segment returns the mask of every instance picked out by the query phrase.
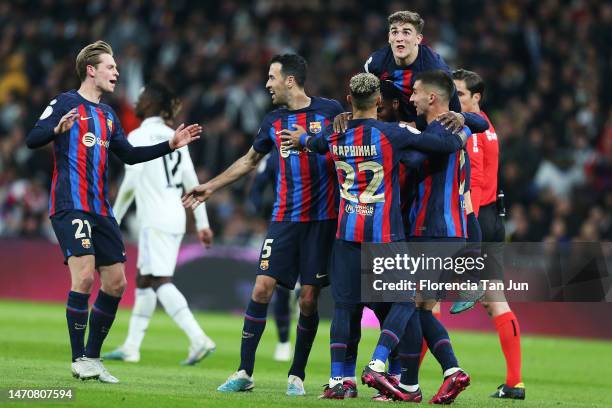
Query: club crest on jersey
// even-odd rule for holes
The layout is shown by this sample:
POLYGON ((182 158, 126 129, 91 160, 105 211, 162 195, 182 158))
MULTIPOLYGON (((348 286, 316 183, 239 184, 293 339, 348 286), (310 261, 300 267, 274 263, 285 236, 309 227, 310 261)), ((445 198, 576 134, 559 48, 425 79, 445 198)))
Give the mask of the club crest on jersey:
POLYGON ((84 134, 82 138, 82 142, 86 147, 90 147, 94 146, 96 142, 96 138, 94 134, 90 132, 88 132, 84 134))
POLYGON ((322 129, 322 125, 320 121, 313 121, 315 122, 310 122, 309 127, 309 129, 310 133, 315 134, 319 133, 322 129))
POLYGON ((113 121, 111 119, 107 118, 107 125, 109 129, 110 132, 113 132, 113 121))
POLYGON ((269 268, 269 260, 261 260, 260 265, 260 269, 263 270, 268 270, 269 268))
POLYGON ((82 241, 81 243, 83 248, 87 249, 91 248, 91 242, 89 238, 85 238, 80 241, 82 241))

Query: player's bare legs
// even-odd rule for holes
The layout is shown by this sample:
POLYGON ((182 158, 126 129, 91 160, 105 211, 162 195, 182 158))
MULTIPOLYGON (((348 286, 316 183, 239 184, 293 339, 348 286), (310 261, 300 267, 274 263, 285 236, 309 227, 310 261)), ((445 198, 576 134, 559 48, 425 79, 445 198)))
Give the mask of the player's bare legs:
POLYGON ((99 266, 98 270, 99 270, 101 282, 101 290, 110 295, 120 298, 125 290, 127 285, 127 281, 125 275, 125 270, 124 263, 119 262, 108 266, 99 266))
POLYGON ((86 294, 90 294, 94 282, 95 264, 95 259, 93 255, 78 256, 80 257, 72 256, 68 260, 68 265, 71 275, 71 290, 75 292, 86 294))
MULTIPOLYGON (((506 362, 506 366, 507 372, 505 381, 492 396, 498 398, 525 399, 525 389, 522 379, 522 374, 521 367, 522 363, 520 339, 520 328, 517 319, 505 298, 503 291, 498 291, 486 290, 484 299, 481 303, 494 323, 499 336, 502 349, 506 362)), ((501 281, 495 280, 491 281, 496 283, 501 281)))

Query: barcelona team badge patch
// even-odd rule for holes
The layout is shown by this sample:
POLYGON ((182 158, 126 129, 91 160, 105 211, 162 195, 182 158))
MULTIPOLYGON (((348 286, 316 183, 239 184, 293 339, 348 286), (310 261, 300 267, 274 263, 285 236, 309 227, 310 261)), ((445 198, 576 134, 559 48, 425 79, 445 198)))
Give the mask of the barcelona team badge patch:
POLYGON ((269 266, 269 260, 261 260, 260 265, 260 269, 263 270, 268 270, 269 266))
POLYGON ((87 249, 91 248, 91 244, 90 239, 82 239, 82 247, 86 249, 87 249))
POLYGON ((107 118, 107 125, 111 133, 113 130, 113 122, 112 120, 107 118))
POLYGON ((320 121, 316 121, 314 122, 310 122, 309 127, 309 129, 310 133, 315 134, 321 132, 322 128, 321 122, 320 121))

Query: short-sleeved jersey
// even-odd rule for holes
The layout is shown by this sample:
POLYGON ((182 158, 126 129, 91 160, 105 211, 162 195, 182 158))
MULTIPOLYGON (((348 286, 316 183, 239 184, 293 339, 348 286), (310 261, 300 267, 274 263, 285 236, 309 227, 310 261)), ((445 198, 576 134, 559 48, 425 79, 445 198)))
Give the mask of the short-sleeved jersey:
POLYGON ((412 147, 429 145, 434 150, 443 149, 447 151, 457 150, 462 143, 441 126, 432 132, 424 133, 403 124, 382 122, 372 119, 349 120, 347 132, 343 133, 327 132, 328 136, 323 136, 308 142, 308 146, 320 153, 330 150, 335 163, 340 191, 340 200, 337 238, 348 241, 359 242, 391 242, 405 239, 404 228, 400 203, 400 161, 410 167, 417 167, 427 158, 425 154, 412 149, 412 147))
MULTIPOLYGON (((454 153, 433 155, 423 163, 418 171, 417 178, 418 185, 415 191, 415 197, 410 212, 410 224, 411 230, 409 235, 413 237, 444 237, 467 238, 466 217, 464 205, 464 194, 469 188, 469 158, 466 151, 462 149, 454 153)), ((443 126, 438 122, 434 121, 429 124, 426 131, 435 131, 443 126)))
MULTIPOLYGON (((418 55, 415 61, 409 66, 405 67, 401 67, 396 64, 391 47, 388 45, 383 48, 376 51, 369 57, 364 66, 364 70, 377 76, 379 79, 392 81, 395 86, 401 93, 402 97, 400 105, 403 119, 408 122, 417 122, 416 108, 409 100, 413 91, 413 87, 417 74, 427 71, 439 69, 449 72, 449 68, 441 56, 426 45, 419 45, 418 55)), ((455 91, 451 100, 450 107, 452 111, 460 112, 461 110, 459 101, 455 91)))
POLYGON ((105 216, 114 216, 108 200, 107 168, 109 147, 119 139, 125 140, 125 135, 116 114, 110 106, 102 103, 96 104, 85 99, 74 89, 58 96, 50 102, 37 122, 34 128, 53 129, 64 115, 74 107, 80 116, 69 130, 54 137, 53 153, 54 165, 50 194, 49 209, 50 217, 62 210, 80 210, 105 216))
POLYGON ((343 108, 338 101, 312 96, 310 106, 299 110, 277 109, 267 114, 263 121, 253 144, 254 150, 265 155, 273 149, 278 153, 274 155, 277 161, 275 187, 276 198, 273 209, 272 221, 310 222, 337 218, 337 200, 338 192, 333 161, 330 155, 322 156, 304 149, 300 150, 282 148, 279 131, 286 129, 292 130, 294 125, 300 125, 312 136, 319 134, 333 121, 334 117, 343 112, 343 108))
POLYGON ((478 215, 480 207, 488 205, 496 201, 497 197, 498 177, 499 146, 496 131, 488 117, 482 110, 479 114, 488 122, 489 127, 485 132, 473 134, 471 143, 468 143, 467 150, 470 158, 471 166, 470 190, 474 212, 478 215))

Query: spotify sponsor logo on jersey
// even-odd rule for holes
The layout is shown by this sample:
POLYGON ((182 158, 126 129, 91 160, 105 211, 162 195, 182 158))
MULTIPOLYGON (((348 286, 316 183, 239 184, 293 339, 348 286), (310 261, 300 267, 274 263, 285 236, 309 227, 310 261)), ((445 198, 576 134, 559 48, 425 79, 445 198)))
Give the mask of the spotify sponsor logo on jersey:
POLYGON ((96 144, 97 144, 106 148, 110 147, 109 146, 109 141, 107 140, 105 141, 100 138, 95 136, 92 132, 88 132, 83 135, 82 139, 82 143, 87 147, 92 147, 96 144))

